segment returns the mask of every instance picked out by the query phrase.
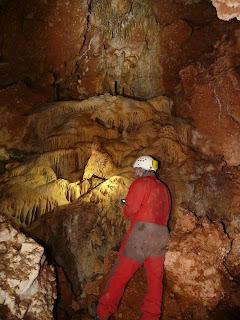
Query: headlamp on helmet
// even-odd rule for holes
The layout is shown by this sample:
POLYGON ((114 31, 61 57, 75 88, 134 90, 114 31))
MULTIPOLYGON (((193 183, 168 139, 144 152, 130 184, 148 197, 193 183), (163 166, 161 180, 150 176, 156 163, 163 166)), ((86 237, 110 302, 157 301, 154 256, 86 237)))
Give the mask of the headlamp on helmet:
POLYGON ((158 167, 158 161, 154 159, 150 156, 142 156, 137 158, 133 165, 134 168, 141 168, 148 171, 157 171, 158 167))

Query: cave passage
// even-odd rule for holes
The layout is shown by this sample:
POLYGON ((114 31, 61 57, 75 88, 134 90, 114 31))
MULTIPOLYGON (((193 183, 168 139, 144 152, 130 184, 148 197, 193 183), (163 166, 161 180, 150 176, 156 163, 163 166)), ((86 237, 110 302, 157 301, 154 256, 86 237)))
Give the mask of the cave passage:
MULTIPOLYGON (((172 207, 169 223, 170 239, 164 262, 163 297, 160 320, 240 320, 240 249, 240 76, 239 72, 240 42, 240 5, 238 0, 158 0, 43 0, 0 0, 0 262, 0 319, 9 320, 28 319, 35 320, 95 320, 97 303, 107 283, 129 224, 120 205, 121 199, 125 199, 131 183, 136 179, 132 165, 139 156, 147 155, 159 161, 158 177, 170 190, 172 207)), ((128 284, 117 310, 111 319, 120 320, 139 320, 147 286, 147 278, 153 277, 160 264, 145 269, 140 267, 128 284)))

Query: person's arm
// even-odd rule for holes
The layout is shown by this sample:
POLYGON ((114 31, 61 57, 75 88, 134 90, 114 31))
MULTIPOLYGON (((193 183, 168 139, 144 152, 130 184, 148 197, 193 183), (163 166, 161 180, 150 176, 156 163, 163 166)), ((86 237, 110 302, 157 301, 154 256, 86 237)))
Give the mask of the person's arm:
POLYGON ((164 218, 163 223, 167 225, 169 218, 169 217, 171 210, 171 197, 170 192, 167 186, 165 184, 163 189, 162 204, 162 211, 164 215, 164 218))
POLYGON ((146 187, 143 179, 136 179, 131 185, 128 192, 126 199, 126 204, 123 210, 124 210, 124 215, 126 218, 131 220, 139 210, 141 206, 142 202, 146 192, 146 187))

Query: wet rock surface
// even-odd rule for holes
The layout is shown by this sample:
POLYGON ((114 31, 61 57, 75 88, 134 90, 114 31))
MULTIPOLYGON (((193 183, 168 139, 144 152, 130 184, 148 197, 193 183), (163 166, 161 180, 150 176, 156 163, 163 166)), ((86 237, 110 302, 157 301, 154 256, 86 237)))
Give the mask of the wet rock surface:
POLYGON ((0 215, 0 255, 1 259, 0 268, 0 317, 3 319, 53 319, 53 308, 56 297, 56 282, 54 268, 47 263, 43 248, 32 239, 27 237, 12 227, 3 215, 0 215))

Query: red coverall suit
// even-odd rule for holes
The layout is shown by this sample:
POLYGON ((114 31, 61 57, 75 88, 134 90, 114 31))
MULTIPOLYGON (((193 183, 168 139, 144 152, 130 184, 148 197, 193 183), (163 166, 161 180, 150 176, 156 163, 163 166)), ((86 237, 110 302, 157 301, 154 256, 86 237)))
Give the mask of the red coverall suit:
POLYGON ((112 273, 105 290, 99 301, 97 308, 97 314, 100 320, 107 320, 110 315, 116 312, 120 300, 123 294, 126 285, 130 279, 143 263, 146 272, 148 287, 141 310, 143 315, 140 320, 158 320, 160 316, 162 298, 163 280, 164 257, 169 238, 169 234, 167 224, 171 208, 171 200, 169 192, 166 186, 154 176, 146 176, 138 179, 133 182, 130 187, 126 199, 126 205, 124 208, 124 214, 126 218, 130 219, 131 223, 130 227, 123 241, 115 264, 112 273))

